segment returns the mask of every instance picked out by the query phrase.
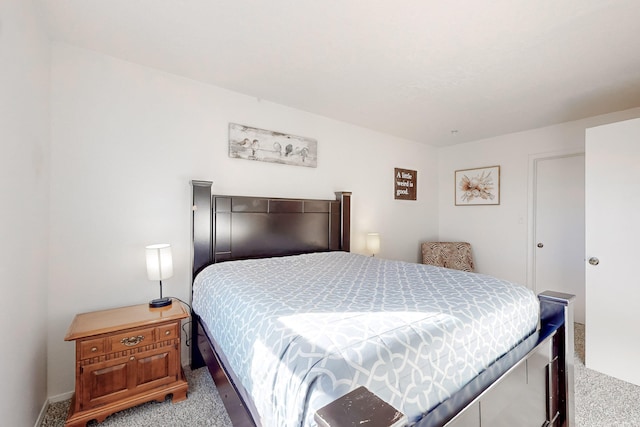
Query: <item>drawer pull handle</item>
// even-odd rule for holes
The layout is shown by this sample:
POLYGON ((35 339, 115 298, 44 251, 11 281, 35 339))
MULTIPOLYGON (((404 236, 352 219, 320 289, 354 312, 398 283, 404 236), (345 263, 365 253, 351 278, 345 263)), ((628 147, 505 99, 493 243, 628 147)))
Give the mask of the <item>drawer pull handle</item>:
POLYGON ((91 352, 97 352, 98 348, 94 346, 94 347, 91 348, 91 352))
POLYGON ((144 335, 138 335, 140 336, 136 336, 125 338, 123 338, 120 342, 126 346, 134 346, 138 344, 144 339, 144 335))
POLYGON ((167 335, 167 336, 171 334, 171 331, 167 330, 166 332, 165 330, 165 335, 167 335))

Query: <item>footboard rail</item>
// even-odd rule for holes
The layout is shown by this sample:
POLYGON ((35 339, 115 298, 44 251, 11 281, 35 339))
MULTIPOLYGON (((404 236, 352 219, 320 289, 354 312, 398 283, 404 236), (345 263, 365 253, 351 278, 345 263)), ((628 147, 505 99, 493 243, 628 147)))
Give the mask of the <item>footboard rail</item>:
MULTIPOLYGON (((476 377, 461 390, 432 410, 416 423, 416 427, 478 427, 490 425, 494 427, 529 426, 573 427, 575 423, 574 384, 574 332, 573 295, 547 291, 540 294, 540 326, 538 330, 476 377)), ((343 427, 354 424, 352 419, 343 424, 337 419, 329 427, 343 427)), ((373 413, 376 408, 372 406, 369 411, 363 410, 364 415, 373 413)), ((339 408, 340 399, 335 402, 339 408)))
POLYGON ((549 425, 568 427, 575 427, 575 421, 574 354, 574 307, 575 295, 551 291, 545 291, 539 295, 541 312, 541 333, 550 333, 554 330, 556 331, 556 344, 558 348, 557 363, 558 370, 557 375, 550 373, 550 377, 556 377, 558 381, 558 416, 554 423, 549 425))

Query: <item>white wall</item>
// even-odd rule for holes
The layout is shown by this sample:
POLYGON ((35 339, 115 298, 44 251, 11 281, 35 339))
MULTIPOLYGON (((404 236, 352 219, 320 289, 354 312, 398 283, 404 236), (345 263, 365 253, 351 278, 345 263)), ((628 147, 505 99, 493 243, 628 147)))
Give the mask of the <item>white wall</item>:
POLYGON ((23 426, 34 425, 47 395, 46 384, 47 252, 49 146, 49 83, 50 45, 42 30, 31 1, 19 0, 3 0, 0 4, 0 146, 2 150, 0 165, 1 220, 0 225, 0 276, 2 280, 3 307, 0 313, 3 330, 0 370, 4 392, 0 404, 0 418, 3 426, 23 426))
POLYGON ((173 244, 175 276, 163 282, 165 294, 189 299, 190 226, 190 179, 213 180, 215 193, 293 197, 334 198, 334 191, 353 190, 352 251, 364 253, 364 234, 369 231, 380 231, 383 257, 414 261, 418 260, 419 241, 437 236, 437 198, 434 189, 437 181, 437 156, 436 149, 246 96, 66 45, 54 43, 52 61, 52 120, 50 282, 49 303, 49 395, 55 395, 73 390, 74 344, 62 341, 67 328, 76 313, 123 305, 144 303, 158 295, 158 284, 146 280, 144 245, 164 241, 173 244), (318 139, 318 168, 308 168, 228 158, 228 127, 229 121, 318 139), (393 167, 418 170, 418 201, 393 201, 393 167))
POLYGON ((530 173, 529 167, 531 159, 544 153, 567 152, 584 152, 585 128, 640 116, 640 108, 528 131, 490 138, 439 150, 439 214, 439 239, 444 240, 463 240, 471 243, 478 271, 531 286, 527 282, 527 245, 529 222, 528 194, 530 173), (494 165, 501 166, 500 206, 454 206, 454 171, 494 165))

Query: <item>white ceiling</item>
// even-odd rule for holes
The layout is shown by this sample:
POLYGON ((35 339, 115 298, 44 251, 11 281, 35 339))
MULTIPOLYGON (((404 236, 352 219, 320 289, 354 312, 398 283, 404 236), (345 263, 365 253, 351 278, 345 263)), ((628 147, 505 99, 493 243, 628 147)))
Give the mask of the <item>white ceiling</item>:
POLYGON ((640 106, 640 0, 177 0, 34 0, 40 4, 49 27, 51 38, 260 98, 420 142, 442 146, 513 132, 640 106))

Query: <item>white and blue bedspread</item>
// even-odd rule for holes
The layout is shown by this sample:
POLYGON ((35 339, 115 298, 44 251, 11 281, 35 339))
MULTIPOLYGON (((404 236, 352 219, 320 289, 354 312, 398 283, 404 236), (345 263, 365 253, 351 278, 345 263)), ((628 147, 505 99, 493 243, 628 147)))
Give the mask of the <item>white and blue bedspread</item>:
POLYGON ((535 295, 527 288, 488 276, 425 265, 387 260, 342 252, 330 252, 278 258, 226 262, 208 266, 194 282, 193 306, 225 354, 231 367, 253 398, 263 426, 314 426, 313 412, 362 384, 401 411, 413 422, 462 387, 490 364, 533 332, 537 326, 539 305, 535 295))

